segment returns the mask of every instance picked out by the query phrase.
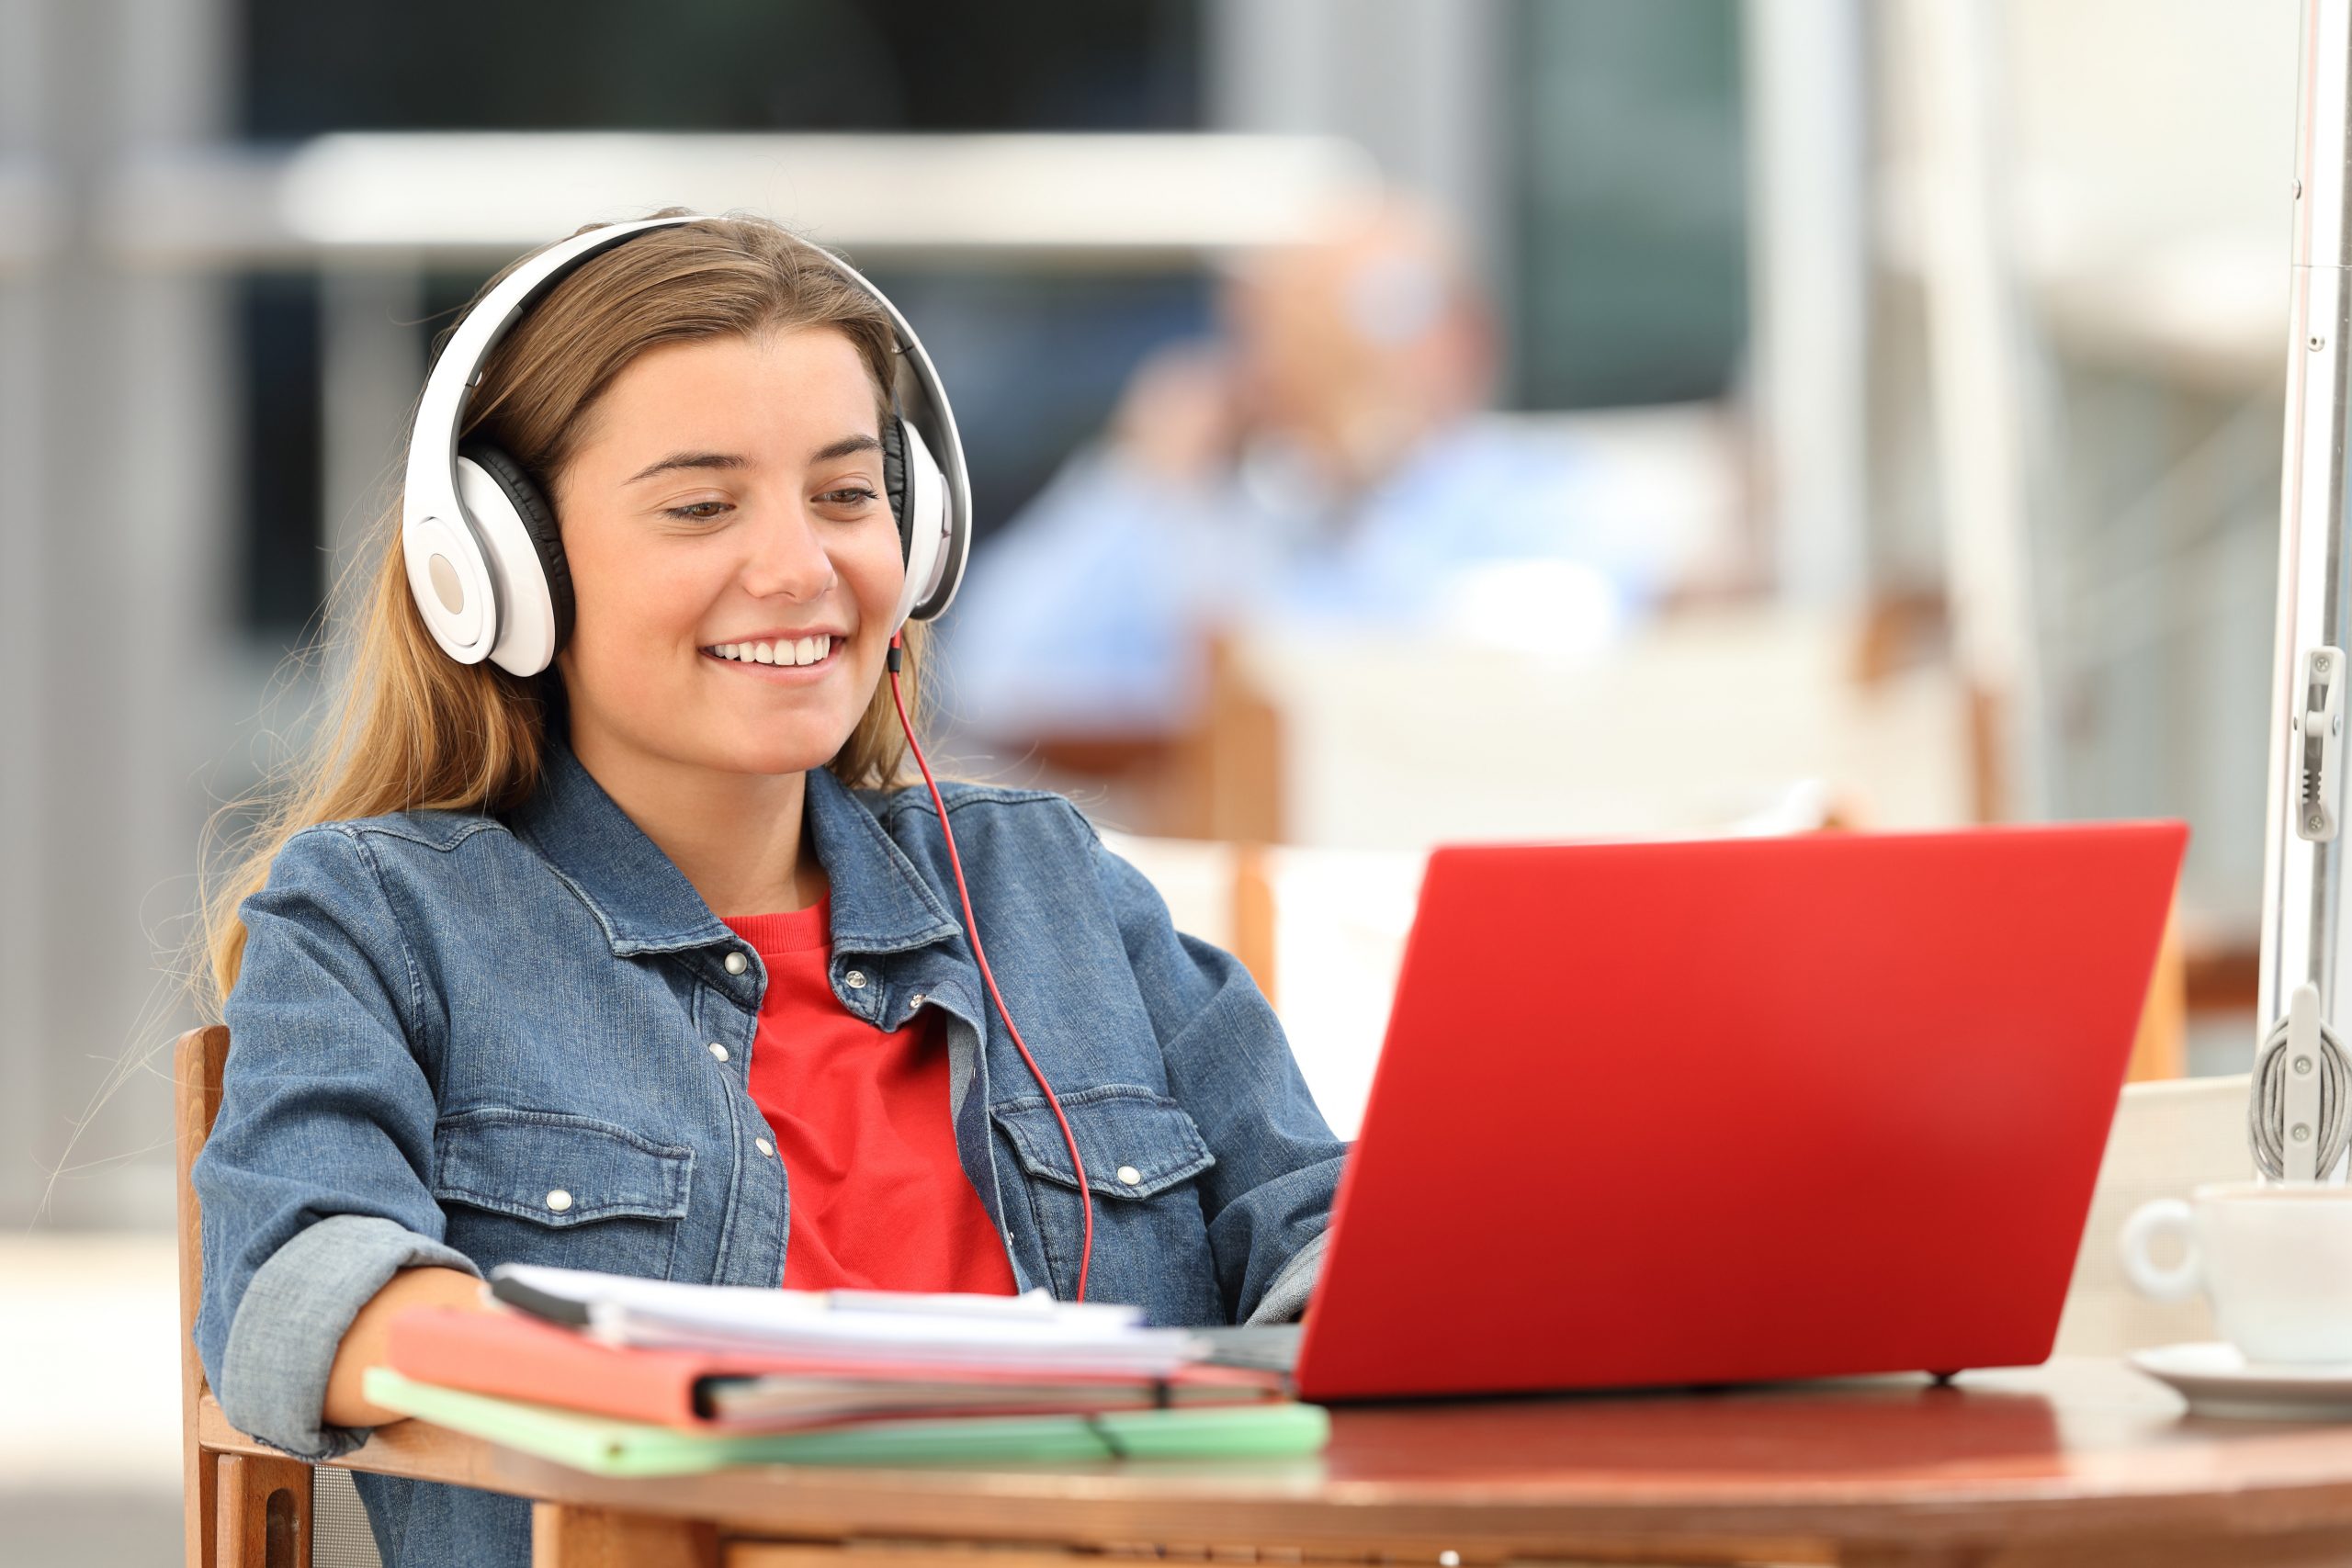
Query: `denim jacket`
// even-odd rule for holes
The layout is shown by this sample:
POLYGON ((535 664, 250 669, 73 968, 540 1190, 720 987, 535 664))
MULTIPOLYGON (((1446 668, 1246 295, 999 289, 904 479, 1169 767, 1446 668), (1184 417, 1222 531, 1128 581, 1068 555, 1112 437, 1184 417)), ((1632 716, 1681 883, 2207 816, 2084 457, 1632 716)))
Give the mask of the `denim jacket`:
MULTIPOLYGON (((357 1310, 401 1267, 434 1264, 476 1272, 516 1259, 717 1284, 780 1286, 790 1232, 790 1187, 747 1086, 764 966, 559 741, 535 795, 509 815, 417 812, 322 825, 293 837, 241 912, 249 933, 243 969, 224 1010, 232 1040, 218 1121, 192 1171, 202 1215, 203 1289, 194 1339, 225 1415, 245 1433, 306 1460, 342 1456, 368 1432, 322 1424, 324 1387, 336 1347, 357 1310)), ((1061 796, 1035 791, 953 784, 944 788, 993 974, 1078 1140, 1095 1208, 1090 1298, 1138 1303, 1159 1324, 1275 1321, 1299 1314, 1318 1262, 1343 1152, 1314 1104, 1268 1003, 1235 958, 1174 929, 1160 897, 1061 796)), ((962 924, 936 812, 926 790, 853 791, 820 768, 806 775, 808 835, 831 882, 831 989, 844 1010, 888 1032, 929 1007, 944 1021, 956 1153, 1005 1244, 1017 1283, 1071 1296, 1079 1269, 1082 1208, 1060 1130, 988 999, 962 924)), ((528 1505, 493 1493, 358 1474, 386 1563, 423 1568, 528 1562, 528 1505)))

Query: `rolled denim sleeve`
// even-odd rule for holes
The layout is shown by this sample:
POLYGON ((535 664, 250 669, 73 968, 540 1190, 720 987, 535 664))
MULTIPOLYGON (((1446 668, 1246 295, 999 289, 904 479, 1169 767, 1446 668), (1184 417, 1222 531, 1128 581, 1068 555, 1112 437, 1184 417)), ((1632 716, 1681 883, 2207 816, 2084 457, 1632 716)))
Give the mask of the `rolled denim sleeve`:
POLYGON ((1213 944, 1176 931, 1161 897, 1142 873, 1096 840, 1097 874, 1113 909, 1164 1056, 1171 1093, 1198 1124, 1217 1162, 1201 1177, 1203 1198, 1220 1287, 1232 1322, 1273 1322, 1296 1318, 1304 1312, 1320 1257, 1347 1145, 1335 1137, 1313 1100, 1273 1010, 1239 960, 1213 944))
POLYGON ((445 1241, 445 1219, 429 1189, 436 1100, 416 1042, 422 1038, 422 985, 413 955, 362 833, 332 825, 297 834, 276 857, 267 885, 240 906, 248 936, 240 976, 223 1010, 231 1037, 219 1117, 191 1171, 201 1215, 202 1289, 194 1335, 208 1377, 228 1419, 251 1437, 308 1461, 335 1458, 366 1441, 368 1429, 326 1426, 322 1416, 327 1380, 341 1340, 360 1308, 401 1269, 422 1264, 480 1271, 445 1241))

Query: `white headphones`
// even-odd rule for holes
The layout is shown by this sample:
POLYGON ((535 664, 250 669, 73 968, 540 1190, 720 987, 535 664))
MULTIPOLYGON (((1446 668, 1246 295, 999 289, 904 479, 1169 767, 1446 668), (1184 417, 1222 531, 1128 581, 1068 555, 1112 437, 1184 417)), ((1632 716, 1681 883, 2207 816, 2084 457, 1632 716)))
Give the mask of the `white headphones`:
MULTIPOLYGON (((556 518, 542 491, 520 463, 488 441, 457 442, 466 403, 493 347, 535 302, 581 262, 648 229, 715 220, 702 214, 615 223, 551 245, 520 266, 460 321, 433 367, 418 407, 406 468, 401 540, 408 581, 425 624, 441 648, 460 663, 492 662, 526 677, 547 669, 571 630, 574 602, 556 518)), ((893 324, 899 349, 890 414, 883 421, 885 489, 900 538, 906 581, 890 624, 935 617, 953 601, 971 543, 968 479, 953 415, 935 369, 905 318, 878 289, 831 253, 800 240, 880 305, 893 324)))

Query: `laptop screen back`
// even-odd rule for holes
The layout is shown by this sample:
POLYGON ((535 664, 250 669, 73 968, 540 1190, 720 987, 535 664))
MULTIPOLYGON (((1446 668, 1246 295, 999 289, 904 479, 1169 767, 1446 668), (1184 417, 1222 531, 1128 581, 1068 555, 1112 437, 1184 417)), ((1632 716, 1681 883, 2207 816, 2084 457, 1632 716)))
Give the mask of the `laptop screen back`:
POLYGON ((2035 1363, 2048 1355, 2187 839, 2181 824, 2154 823, 1680 842, 1443 848, 1431 855, 1363 1129, 1349 1163, 1297 1371, 1300 1393, 1313 1398, 1718 1382, 2035 1363))

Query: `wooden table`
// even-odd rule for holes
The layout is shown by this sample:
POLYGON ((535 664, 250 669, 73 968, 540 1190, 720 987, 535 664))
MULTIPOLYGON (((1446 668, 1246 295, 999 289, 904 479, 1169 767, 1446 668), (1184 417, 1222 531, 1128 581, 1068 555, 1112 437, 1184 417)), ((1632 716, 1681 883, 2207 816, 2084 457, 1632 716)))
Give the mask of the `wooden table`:
MULTIPOLYGON (((764 1467, 660 1481, 600 1478, 413 1421, 391 1425, 344 1463, 530 1495, 537 1504, 535 1568, 816 1568, 817 1563, 1061 1568, 1106 1553, 1231 1561, 1504 1562, 2074 1565, 2083 1568, 2257 1568, 2352 1562, 2352 1427, 2190 1418, 2176 1395, 2113 1361, 2084 1359, 2029 1371, 1969 1374, 1947 1390, 1911 1377, 1686 1395, 1580 1397, 1336 1409, 1330 1449, 1317 1459, 1252 1464, 1145 1463, 978 1471, 764 1467)), ((235 1436, 208 1399, 202 1420, 215 1447, 266 1454, 235 1436)))

